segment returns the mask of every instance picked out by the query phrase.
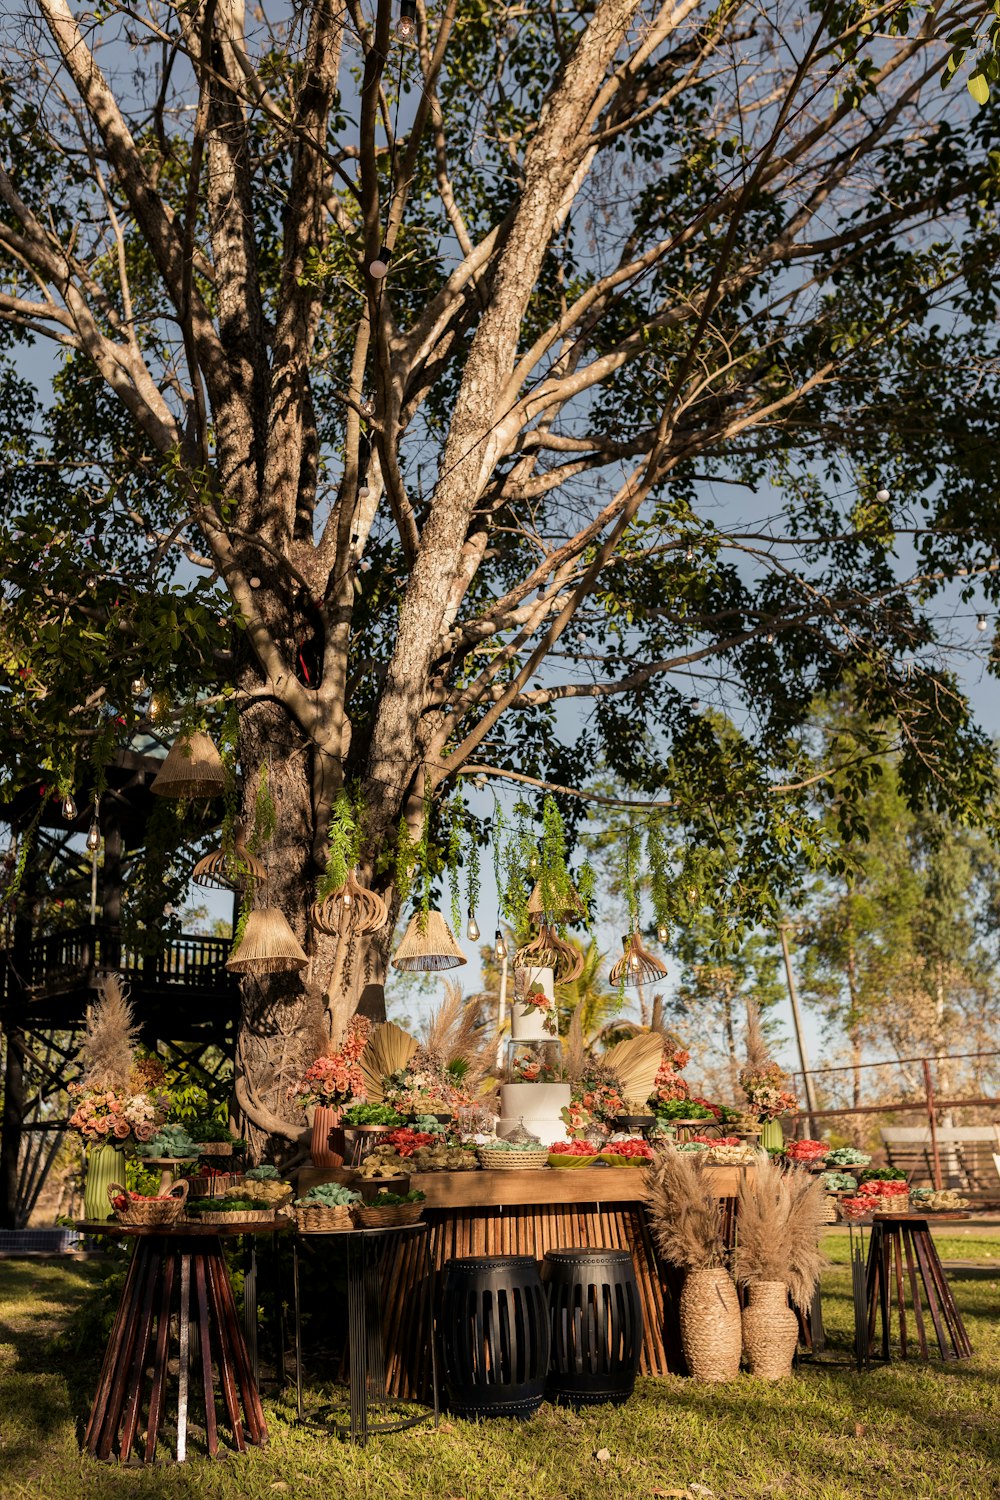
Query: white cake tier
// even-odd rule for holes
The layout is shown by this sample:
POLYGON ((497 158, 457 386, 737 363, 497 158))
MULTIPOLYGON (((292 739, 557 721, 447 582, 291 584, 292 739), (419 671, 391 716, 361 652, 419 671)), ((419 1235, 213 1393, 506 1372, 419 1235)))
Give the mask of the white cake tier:
POLYGON ((526 1007, 521 1005, 518 997, 541 989, 550 1000, 554 1002, 554 971, 547 967, 534 968, 519 968, 514 970, 515 996, 511 1009, 511 1036, 514 1041, 523 1042, 550 1040, 554 1034, 545 1029, 545 1015, 534 1006, 526 1007))
POLYGON ((498 1136, 505 1138, 522 1120, 525 1129, 536 1136, 544 1146, 568 1139, 568 1132, 559 1112, 570 1105, 570 1085, 561 1083, 516 1083, 501 1085, 501 1114, 497 1129, 498 1136))

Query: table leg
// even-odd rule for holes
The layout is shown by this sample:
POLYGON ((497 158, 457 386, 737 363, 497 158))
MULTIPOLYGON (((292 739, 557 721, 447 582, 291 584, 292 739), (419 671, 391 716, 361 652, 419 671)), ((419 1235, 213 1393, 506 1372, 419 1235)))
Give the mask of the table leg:
POLYGON ((896 1287, 899 1321, 901 1358, 905 1360, 907 1356, 907 1337, 905 1303, 904 1295, 902 1269, 902 1252, 901 1248, 902 1228, 895 1225, 889 1243, 894 1258, 896 1287))
POLYGON ((259 1309, 257 1267, 256 1236, 251 1234, 244 1237, 244 1330, 254 1385, 259 1385, 258 1319, 259 1309))
POLYGON ((84 1450, 96 1455, 96 1447, 102 1427, 106 1418, 118 1368, 119 1359, 139 1295, 137 1288, 139 1269, 137 1247, 133 1247, 123 1291, 102 1365, 100 1376, 83 1441, 84 1450))
POLYGON ((209 1456, 214 1457, 218 1451, 219 1445, 212 1365, 209 1312, 205 1262, 204 1256, 199 1254, 194 1257, 195 1278, 198 1321, 198 1331, 202 1384, 204 1397, 206 1426, 206 1440, 209 1456))
POLYGON ((155 1350, 144 1456, 144 1463, 151 1463, 154 1459, 158 1430, 162 1418, 170 1339, 170 1317, 176 1258, 168 1244, 163 1263, 162 1286, 155 1350))
POLYGON ((220 1383, 228 1416, 233 1443, 239 1452, 246 1452, 246 1440, 241 1419, 235 1377, 220 1290, 220 1269, 222 1277, 226 1276, 224 1260, 220 1268, 221 1248, 218 1255, 213 1251, 205 1255, 206 1277, 210 1308, 214 1315, 219 1334, 217 1350, 220 1383))
MULTIPOLYGON (((878 1246, 879 1290, 879 1300, 882 1335, 882 1358, 888 1362, 890 1355, 891 1304, 889 1278, 889 1242, 883 1225, 879 1225, 878 1246)), ((873 1241, 876 1234, 873 1228, 873 1241)))
POLYGON ((908 1227, 902 1237, 914 1314, 914 1320, 921 1356, 924 1360, 928 1359, 928 1348, 917 1274, 914 1259, 914 1252, 912 1236, 908 1227))
POLYGON ((302 1422, 304 1415, 302 1365, 302 1350, 300 1304, 299 1265, 298 1245, 297 1240, 293 1244, 293 1294, 297 1408, 298 1420, 302 1422))
POLYGON ((274 1300, 276 1312, 276 1376, 279 1386, 283 1387, 286 1379, 285 1356, 286 1324, 285 1317, 285 1307, 282 1294, 282 1282, 279 1237, 276 1231, 271 1237, 274 1272, 274 1300))
MULTIPOLYGON (((126 1463, 130 1458, 138 1427, 148 1349, 152 1336, 155 1296, 162 1273, 162 1262, 158 1248, 147 1241, 142 1244, 136 1254, 142 1255, 147 1270, 145 1288, 141 1312, 137 1322, 131 1363, 127 1368, 123 1360, 119 1376, 123 1384, 127 1381, 129 1393, 122 1429, 120 1456, 126 1463)), ((110 1458, 115 1432, 106 1430, 102 1447, 97 1454, 102 1458, 110 1458)))
POLYGON ((366 1321, 366 1238, 362 1234, 357 1240, 347 1237, 348 1313, 350 1348, 350 1437, 364 1445, 367 1440, 367 1387, 368 1383, 366 1321))
POLYGON ((182 1253, 180 1259, 180 1296, 178 1334, 178 1376, 177 1463, 185 1462, 186 1458, 189 1388, 191 1260, 190 1253, 182 1253))

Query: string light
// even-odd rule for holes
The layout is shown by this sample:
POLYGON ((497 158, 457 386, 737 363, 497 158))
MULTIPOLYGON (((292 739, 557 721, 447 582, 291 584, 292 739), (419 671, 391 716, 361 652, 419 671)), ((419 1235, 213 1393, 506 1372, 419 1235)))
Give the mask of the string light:
POLYGON ((700 713, 703 707, 702 700, 696 698, 692 703, 692 711, 696 713, 700 713))
POLYGON ((401 0, 399 17, 396 24, 396 33, 400 40, 409 41, 413 40, 416 34, 416 0, 401 0))
POLYGON ((86 840, 86 846, 89 851, 96 852, 99 848, 101 840, 101 833, 96 804, 95 805, 93 816, 91 821, 86 840))
POLYGON ((657 937, 659 942, 663 945, 665 945, 668 939, 669 933, 666 924, 660 923, 657 928, 657 937))
POLYGON ((140 696, 145 691, 146 685, 144 677, 140 675, 132 679, 131 688, 132 695, 136 697, 140 696))
POLYGON ((383 245, 377 255, 369 264, 368 269, 369 274, 374 281, 382 280, 387 276, 391 257, 391 252, 383 245))
POLYGON ((528 869, 530 874, 536 874, 540 868, 540 861, 537 853, 532 853, 528 862, 528 869))
POLYGON ((255 575, 249 578, 249 586, 253 589, 259 589, 261 586, 261 579, 255 575))
POLYGON ((987 617, 982 614, 978 616, 976 624, 976 629, 981 632, 987 631, 988 626, 987 617))
POLYGON ((880 503, 887 503, 890 499, 890 491, 884 488, 881 488, 876 491, 875 499, 880 503))
POLYGON ((498 927, 495 934, 494 952, 496 960, 502 963, 508 956, 508 949, 501 931, 498 927))
POLYGON ((65 821, 70 822, 75 821, 78 815, 78 810, 74 799, 71 794, 67 793, 64 797, 61 806, 61 815, 65 821))
POLYGON ((471 907, 468 913, 468 921, 466 933, 468 939, 474 942, 478 940, 480 936, 480 929, 471 907))

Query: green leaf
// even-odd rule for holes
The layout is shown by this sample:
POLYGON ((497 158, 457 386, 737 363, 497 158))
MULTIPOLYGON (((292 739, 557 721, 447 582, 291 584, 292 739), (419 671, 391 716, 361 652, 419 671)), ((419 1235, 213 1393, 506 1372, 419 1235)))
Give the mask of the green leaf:
POLYGON ((978 70, 967 79, 967 87, 974 101, 980 106, 985 105, 990 97, 990 86, 985 76, 978 70))

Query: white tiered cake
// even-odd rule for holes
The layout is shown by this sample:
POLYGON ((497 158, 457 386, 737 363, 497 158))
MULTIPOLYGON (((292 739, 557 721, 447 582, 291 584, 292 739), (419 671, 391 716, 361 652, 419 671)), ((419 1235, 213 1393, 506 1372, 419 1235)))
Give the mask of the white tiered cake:
MULTIPOLYGON (((497 1136, 504 1138, 520 1124, 545 1145, 568 1139, 568 1132, 560 1112, 570 1104, 570 1085, 560 1082, 507 1082, 500 1088, 501 1112, 497 1127, 497 1136)), ((554 973, 551 968, 515 969, 515 997, 511 1012, 511 1036, 514 1043, 552 1043, 556 1039, 544 1027, 545 1014, 536 1007, 523 1007, 518 998, 531 991, 541 989, 554 1003, 554 973)))

